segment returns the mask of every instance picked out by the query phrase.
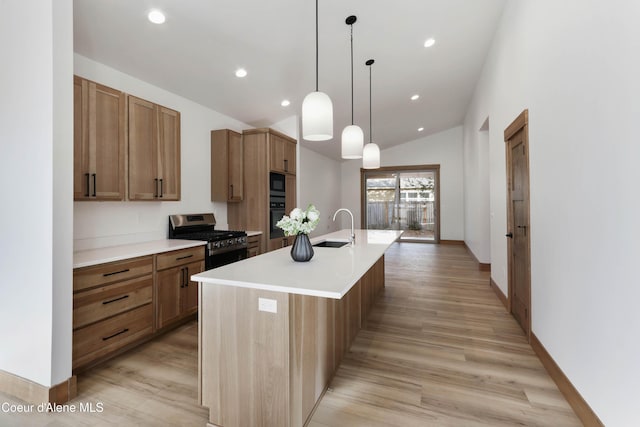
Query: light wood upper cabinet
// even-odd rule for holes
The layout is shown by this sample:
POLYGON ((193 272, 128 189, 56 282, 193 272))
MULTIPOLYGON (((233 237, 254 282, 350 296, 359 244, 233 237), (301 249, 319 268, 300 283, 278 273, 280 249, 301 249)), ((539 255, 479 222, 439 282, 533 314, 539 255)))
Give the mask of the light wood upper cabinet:
POLYGON ((285 173, 296 174, 296 144, 278 135, 272 133, 269 135, 270 153, 270 169, 275 172, 280 172, 285 173))
POLYGON ((159 197, 165 200, 171 200, 176 201, 180 200, 181 179, 181 170, 180 166, 181 162, 180 125, 180 113, 162 106, 157 106, 158 110, 159 124, 159 135, 158 164, 160 184, 160 193, 159 197))
POLYGON ((116 90, 74 75, 74 200, 124 200, 125 190, 125 93, 116 90))
POLYGON ((244 196, 244 176, 243 145, 242 136, 238 133, 228 129, 221 129, 211 131, 211 200, 215 201, 238 202, 242 201, 244 196))
POLYGON ((180 114, 176 111, 166 108, 133 96, 128 96, 129 116, 129 200, 150 200, 171 201, 180 200, 180 114))

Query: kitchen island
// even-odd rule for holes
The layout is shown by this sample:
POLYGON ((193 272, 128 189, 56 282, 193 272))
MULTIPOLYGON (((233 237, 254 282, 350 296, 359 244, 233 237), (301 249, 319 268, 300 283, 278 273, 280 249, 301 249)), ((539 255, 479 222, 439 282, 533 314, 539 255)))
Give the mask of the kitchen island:
MULTIPOLYGON (((401 231, 357 230, 355 245, 348 244, 340 248, 314 247, 315 255, 309 262, 297 263, 291 259, 288 247, 192 276, 192 280, 199 282, 199 379, 200 403, 209 409, 209 425, 228 427, 253 425, 270 426, 303 426, 308 420, 339 364, 368 315, 376 297, 384 286, 384 251, 401 236, 401 231)), ((351 230, 342 230, 312 239, 312 243, 328 240, 348 240, 351 230)))

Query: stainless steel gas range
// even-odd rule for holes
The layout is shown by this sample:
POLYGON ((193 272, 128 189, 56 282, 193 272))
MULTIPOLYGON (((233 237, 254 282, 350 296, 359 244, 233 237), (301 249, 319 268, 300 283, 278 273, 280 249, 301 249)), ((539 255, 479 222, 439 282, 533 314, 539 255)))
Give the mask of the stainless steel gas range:
POLYGON ((207 270, 241 260, 247 258, 247 236, 245 231, 235 231, 215 230, 216 221, 213 213, 204 213, 202 214, 182 214, 169 216, 169 239, 203 240, 208 242, 205 252, 205 269, 207 270))

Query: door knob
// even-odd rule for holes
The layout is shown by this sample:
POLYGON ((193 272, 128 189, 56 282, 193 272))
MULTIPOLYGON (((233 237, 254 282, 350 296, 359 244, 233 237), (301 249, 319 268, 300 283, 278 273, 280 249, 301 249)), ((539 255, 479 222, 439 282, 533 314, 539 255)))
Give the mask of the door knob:
POLYGON ((513 238, 513 233, 509 232, 510 233, 505 234, 506 237, 513 238))

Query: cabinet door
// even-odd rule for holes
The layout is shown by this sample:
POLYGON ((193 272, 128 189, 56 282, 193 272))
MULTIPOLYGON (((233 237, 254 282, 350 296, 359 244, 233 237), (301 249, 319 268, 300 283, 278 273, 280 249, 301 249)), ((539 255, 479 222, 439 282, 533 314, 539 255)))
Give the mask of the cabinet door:
POLYGON ((91 195, 90 182, 89 159, 88 120, 88 81, 74 75, 74 200, 79 200, 90 199, 91 195))
POLYGON ((296 174, 296 144, 289 141, 285 141, 284 148, 284 164, 285 172, 293 174, 296 174))
POLYGON ((191 275, 197 274, 204 271, 204 261, 193 263, 191 263, 183 267, 186 271, 186 286, 181 289, 182 293, 181 304, 181 312, 183 316, 196 312, 198 308, 198 282, 192 281, 190 279, 191 275))
POLYGON ((271 171, 282 172, 286 172, 285 167, 285 145, 286 141, 282 138, 273 134, 269 134, 270 154, 270 167, 271 171))
POLYGON ((159 199, 167 201, 176 201, 180 200, 180 184, 181 180, 180 157, 180 113, 164 107, 157 106, 159 128, 158 143, 158 173, 159 186, 157 195, 159 199))
POLYGON ((74 76, 74 200, 124 200, 125 118, 125 95, 120 91, 74 76))
POLYGON ((157 118, 155 104, 132 96, 129 96, 129 187, 128 196, 129 200, 153 200, 157 198, 159 192, 157 153, 157 118))
POLYGON ((243 145, 241 135, 235 132, 229 131, 227 144, 228 148, 228 178, 229 182, 228 193, 228 201, 235 202, 243 201, 244 188, 243 155, 243 145))
POLYGON ((176 267, 174 268, 165 270, 158 272, 156 277, 157 295, 156 327, 159 329, 167 325, 176 320, 178 320, 181 314, 181 294, 184 287, 186 274, 184 267, 176 267))
POLYGON ((124 115, 125 107, 125 95, 121 92, 95 83, 89 82, 89 146, 90 150, 92 195, 101 200, 124 200, 124 181, 125 119, 124 115))
MULTIPOLYGON (((291 212, 296 206, 296 175, 286 175, 285 180, 285 212, 291 212)), ((306 209, 306 206, 303 206, 302 209, 306 209)))

